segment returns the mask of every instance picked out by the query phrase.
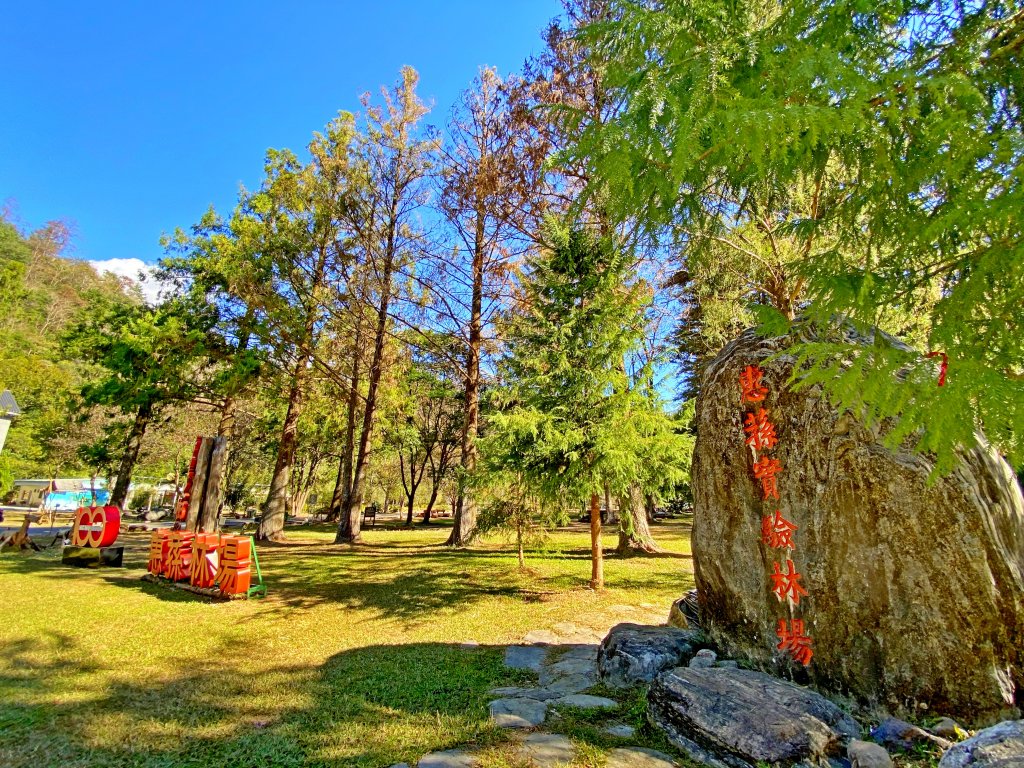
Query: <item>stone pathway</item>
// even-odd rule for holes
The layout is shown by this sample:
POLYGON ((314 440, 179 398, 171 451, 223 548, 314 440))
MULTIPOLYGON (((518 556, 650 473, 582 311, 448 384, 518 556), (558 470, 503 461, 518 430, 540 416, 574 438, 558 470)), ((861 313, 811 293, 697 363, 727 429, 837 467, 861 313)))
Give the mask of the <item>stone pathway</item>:
POLYGON ((535 733, 530 735, 523 741, 518 753, 522 759, 531 761, 536 768, 553 768, 566 765, 571 762, 574 756, 574 751, 570 740, 562 735, 547 733, 535 733))
POLYGON ((499 726, 509 728, 524 728, 538 726, 545 720, 549 704, 587 708, 615 708, 618 702, 606 698, 581 694, 598 682, 597 655, 600 639, 594 630, 565 622, 554 625, 551 630, 533 630, 526 635, 523 645, 508 646, 505 653, 505 665, 510 668, 535 672, 538 676, 538 685, 533 687, 512 686, 493 689, 491 693, 500 697, 490 704, 491 717, 499 726))
POLYGON ((418 768, 473 768, 477 763, 476 758, 470 753, 463 750, 455 749, 440 752, 430 753, 422 757, 418 763, 418 768))
MULTIPOLYGON (((537 685, 507 686, 493 689, 489 692, 496 697, 489 705, 491 719, 500 727, 514 730, 535 729, 543 725, 551 709, 561 706, 585 709, 613 710, 620 705, 616 700, 584 692, 598 683, 597 655, 602 636, 596 630, 567 622, 554 624, 550 630, 533 630, 524 637, 522 644, 506 647, 504 663, 507 668, 534 672, 537 676, 537 685)), ((519 737, 518 757, 536 768, 563 768, 573 762, 574 750, 571 741, 563 735, 536 730, 519 737)), ((611 750, 606 768, 672 768, 677 765, 672 757, 649 749, 631 747, 611 750)), ((475 754, 459 749, 426 754, 418 763, 418 768, 474 768, 480 764, 475 754)), ((636 732, 631 726, 612 722, 605 729, 606 733, 619 738, 632 738, 636 732)), ((404 763, 391 768, 409 768, 404 763)))

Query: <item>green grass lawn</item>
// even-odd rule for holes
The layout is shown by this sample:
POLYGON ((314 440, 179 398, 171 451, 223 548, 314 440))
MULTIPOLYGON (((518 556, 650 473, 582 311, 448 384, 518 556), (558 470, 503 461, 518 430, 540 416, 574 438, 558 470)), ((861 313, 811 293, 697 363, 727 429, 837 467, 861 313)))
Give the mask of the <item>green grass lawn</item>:
MULTIPOLYGON (((426 752, 471 743, 485 750, 488 765, 511 765, 507 734, 495 731, 487 717, 488 688, 523 680, 502 667, 502 646, 520 641, 526 632, 567 621, 604 630, 618 621, 663 622, 674 599, 693 586, 687 525, 676 520, 655 526, 664 556, 606 559, 606 591, 589 591, 589 538, 584 526, 552 533, 545 550, 528 552, 528 572, 519 571, 513 550, 498 541, 484 541, 465 552, 444 548, 447 527, 368 531, 365 547, 330 546, 333 531, 321 526, 295 529, 288 544, 258 549, 270 595, 264 600, 216 602, 144 582, 146 534, 122 535, 119 543, 127 545, 125 568, 88 571, 61 566, 57 551, 0 554, 3 614, 0 623, 0 764, 9 768, 55 766, 386 766, 402 761, 413 763, 426 752)), ((582 765, 599 765, 610 737, 571 715, 553 723, 576 738, 582 765)), ((625 707, 619 718, 636 725, 642 720, 639 706, 625 707)), ((642 728, 635 743, 659 744, 656 735, 642 728)))

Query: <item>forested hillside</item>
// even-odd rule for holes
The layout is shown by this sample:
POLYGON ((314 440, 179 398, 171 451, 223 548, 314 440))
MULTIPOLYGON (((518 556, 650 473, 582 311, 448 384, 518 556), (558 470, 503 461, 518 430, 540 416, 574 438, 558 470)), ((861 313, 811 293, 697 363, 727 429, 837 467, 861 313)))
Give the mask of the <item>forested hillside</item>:
POLYGON ((71 236, 68 226, 54 221, 35 231, 24 234, 11 222, 0 219, 0 389, 12 389, 23 412, 12 428, 0 460, 0 491, 7 491, 13 477, 44 477, 83 471, 85 462, 77 449, 91 438, 97 438, 103 427, 113 427, 99 414, 80 423, 73 412, 75 395, 89 370, 71 360, 61 338, 72 323, 99 295, 125 302, 138 301, 137 293, 111 274, 100 276, 90 264, 64 256, 71 236))

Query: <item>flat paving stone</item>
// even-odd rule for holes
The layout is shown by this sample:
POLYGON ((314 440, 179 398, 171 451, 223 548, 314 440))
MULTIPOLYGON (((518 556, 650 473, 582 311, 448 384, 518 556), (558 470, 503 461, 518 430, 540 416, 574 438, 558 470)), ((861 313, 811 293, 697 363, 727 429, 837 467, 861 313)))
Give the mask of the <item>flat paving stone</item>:
POLYGON ((554 768, 568 764, 573 760, 574 752, 571 742, 566 736, 547 733, 533 733, 526 737, 520 746, 519 755, 522 759, 531 761, 536 768, 554 768))
POLYGON ((618 702, 609 698, 585 694, 572 694, 555 700, 554 704, 584 709, 610 709, 618 706, 618 702))
POLYGON ((537 645, 515 645, 506 647, 504 663, 508 668, 529 670, 540 673, 548 652, 546 647, 537 645))
POLYGON ((614 724, 606 727, 604 730, 611 735, 620 738, 632 738, 635 734, 635 728, 631 726, 623 724, 614 724))
POLYGON ((477 760, 475 756, 462 750, 456 749, 438 752, 429 753, 421 758, 418 763, 418 768, 472 768, 477 765, 477 760))
POLYGON ((531 698, 540 701, 545 701, 560 698, 566 695, 564 692, 554 691, 539 687, 518 687, 513 686, 491 689, 489 694, 503 698, 531 698))
POLYGON ((501 728, 529 728, 538 726, 543 722, 546 716, 547 704, 540 700, 528 698, 503 698, 491 702, 489 706, 491 719, 501 728))
POLYGON ((672 757, 666 754, 652 749, 637 747, 629 747, 610 750, 606 764, 606 768, 677 768, 678 764, 672 757))
POLYGON ((552 679, 559 677, 574 675, 584 675, 597 677, 597 662, 588 658, 572 658, 563 658, 552 664, 545 665, 541 673, 541 683, 545 683, 545 678, 552 679))
MULTIPOLYGON (((564 646, 564 651, 557 657, 557 662, 571 660, 596 661, 599 651, 600 646, 596 643, 589 643, 587 644, 581 644, 564 646)), ((556 648, 555 651, 560 651, 562 648, 556 648)))
POLYGON ((563 696, 570 694, 582 692, 596 684, 596 678, 592 676, 582 675, 572 675, 560 677, 547 684, 542 687, 549 691, 557 693, 563 696))

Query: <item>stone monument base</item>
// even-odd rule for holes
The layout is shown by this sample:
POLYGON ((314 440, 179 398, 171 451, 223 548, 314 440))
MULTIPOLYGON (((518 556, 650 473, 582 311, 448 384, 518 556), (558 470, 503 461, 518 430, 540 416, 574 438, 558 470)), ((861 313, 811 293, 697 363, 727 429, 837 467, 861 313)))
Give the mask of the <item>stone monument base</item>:
POLYGON ((65 546, 62 553, 62 563, 82 567, 121 567, 123 562, 124 546, 101 547, 103 548, 88 547, 65 546))

